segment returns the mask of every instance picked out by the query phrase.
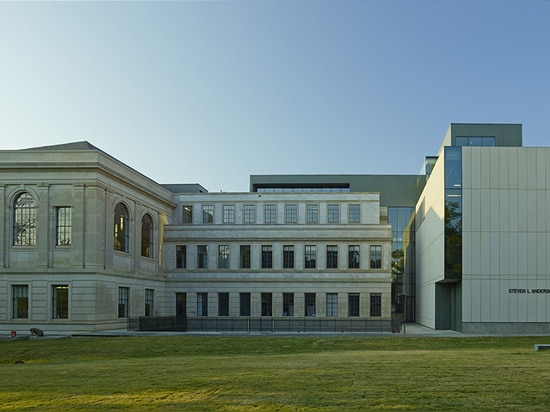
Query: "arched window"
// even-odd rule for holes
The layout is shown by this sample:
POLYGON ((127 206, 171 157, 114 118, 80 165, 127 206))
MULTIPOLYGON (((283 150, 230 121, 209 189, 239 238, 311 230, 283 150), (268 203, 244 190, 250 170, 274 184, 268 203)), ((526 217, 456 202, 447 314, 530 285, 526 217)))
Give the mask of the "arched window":
POLYGON ((115 208, 114 217, 114 250, 119 251, 125 252, 129 252, 129 215, 127 207, 123 203, 118 203, 115 208))
POLYGON ((154 233, 153 232, 153 220, 149 214, 145 214, 142 219, 141 228, 141 256, 152 258, 153 256, 154 233))
POLYGON ((37 210, 36 202, 33 196, 27 192, 23 192, 15 199, 14 206, 13 233, 13 245, 18 246, 36 246, 36 232, 37 210))

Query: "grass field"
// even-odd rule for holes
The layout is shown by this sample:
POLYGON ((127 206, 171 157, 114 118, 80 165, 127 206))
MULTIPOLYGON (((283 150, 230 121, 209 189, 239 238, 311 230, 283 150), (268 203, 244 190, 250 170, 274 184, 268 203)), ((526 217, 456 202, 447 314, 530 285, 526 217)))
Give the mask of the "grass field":
POLYGON ((290 337, 256 336, 176 336, 168 337, 78 338, 51 340, 0 340, 0 410, 148 410, 236 411, 259 410, 294 411, 412 410, 550 410, 550 351, 533 352, 533 343, 550 343, 550 339, 538 337, 423 338, 419 337, 296 336, 290 337))

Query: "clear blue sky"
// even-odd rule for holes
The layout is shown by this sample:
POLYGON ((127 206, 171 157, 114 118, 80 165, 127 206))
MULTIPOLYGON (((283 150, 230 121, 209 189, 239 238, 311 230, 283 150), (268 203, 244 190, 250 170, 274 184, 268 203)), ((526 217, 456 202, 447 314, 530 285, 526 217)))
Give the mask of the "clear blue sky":
POLYGON ((523 124, 524 146, 549 146, 550 94, 550 1, 536 0, 383 0, 249 1, 93 2, 0 2, 0 149, 22 148, 86 140, 160 183, 200 183, 211 191, 248 191, 249 174, 388 174, 414 174, 420 171, 424 156, 436 153, 450 122, 498 122, 523 124))

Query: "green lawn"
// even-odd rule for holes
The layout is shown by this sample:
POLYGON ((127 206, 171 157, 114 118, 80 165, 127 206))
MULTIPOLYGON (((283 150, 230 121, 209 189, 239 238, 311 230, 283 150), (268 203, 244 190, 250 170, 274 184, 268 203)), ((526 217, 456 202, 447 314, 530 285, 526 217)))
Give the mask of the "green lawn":
POLYGON ((427 338, 396 336, 384 337, 328 336, 300 336, 284 337, 262 336, 184 336, 162 337, 80 338, 52 340, 0 340, 0 410, 193 410, 225 410, 230 411, 263 410, 290 411, 413 410, 550 410, 550 351, 533 352, 533 343, 550 343, 550 338, 533 337, 427 338))

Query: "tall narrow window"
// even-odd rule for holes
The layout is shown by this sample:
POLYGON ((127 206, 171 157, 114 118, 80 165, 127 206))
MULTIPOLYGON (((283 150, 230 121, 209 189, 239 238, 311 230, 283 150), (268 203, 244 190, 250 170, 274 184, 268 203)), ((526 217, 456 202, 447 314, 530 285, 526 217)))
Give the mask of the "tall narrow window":
POLYGON ((183 205, 182 208, 182 223, 185 224, 192 224, 193 222, 193 206, 191 205, 183 205))
POLYGON ((229 293, 223 292, 225 293, 218 293, 218 316, 229 316, 229 293))
POLYGON ((244 217, 244 223, 254 223, 256 222, 255 211, 255 205, 244 205, 244 211, 243 209, 244 217))
POLYGON ((128 317, 129 301, 129 288, 127 287, 119 287, 118 290, 118 317, 121 318, 128 317))
POLYGON ((210 223, 214 223, 214 206, 212 205, 203 205, 202 210, 202 222, 205 223, 209 224, 210 223))
POLYGON ((71 207, 58 207, 55 209, 56 215, 56 246, 67 246, 72 244, 72 211, 71 207))
POLYGON ((371 293, 370 296, 370 316, 373 317, 377 317, 381 316, 381 302, 382 294, 380 293, 371 293))
POLYGON ((145 316, 153 316, 154 312, 154 290, 152 289, 145 289, 145 316))
POLYGON ((315 316, 316 314, 316 294, 314 293, 305 293, 304 300, 305 298, 305 308, 304 312, 305 316, 315 316))
POLYGON ((285 222, 288 223, 297 223, 297 205, 295 204, 287 204, 285 207, 285 222))
POLYGON ((187 254, 186 245, 176 245, 176 268, 187 268, 187 254))
POLYGON ((316 246, 314 245, 306 245, 305 248, 305 268, 316 268, 316 246))
POLYGON ((338 267, 338 246, 336 245, 327 245, 326 250, 327 257, 326 258, 326 265, 327 269, 337 269, 338 267))
POLYGON ((261 316, 272 316, 272 294, 270 293, 262 293, 261 296, 261 316))
POLYGON ((65 285, 53 285, 52 288, 52 317, 55 319, 68 319, 69 297, 69 286, 65 285))
POLYGON ((145 214, 142 219, 141 230, 141 256, 146 257, 153 258, 153 248, 154 242, 153 244, 154 235, 153 228, 154 230, 153 224, 153 220, 149 214, 145 214))
POLYGON ((349 245, 348 248, 348 268, 352 269, 356 269, 360 268, 360 246, 358 245, 349 245))
POLYGON ((359 316, 360 314, 360 294, 358 293, 350 293, 348 296, 348 316, 353 317, 359 316))
POLYGON ((197 293, 197 316, 208 316, 208 294, 206 293, 197 293))
POLYGON ((370 268, 373 269, 378 269, 382 268, 382 246, 380 245, 371 245, 370 248, 370 268))
POLYGON ((242 316, 250 316, 251 312, 251 294, 249 293, 240 293, 240 308, 239 315, 242 316))
POLYGON ((264 222, 265 223, 275 223, 277 222, 276 211, 276 205, 272 204, 267 204, 269 205, 265 205, 264 222))
POLYGON ((241 269, 250 269, 251 267, 251 246, 249 245, 241 245, 240 248, 240 262, 239 264, 241 269))
POLYGON ((13 285, 12 288, 13 310, 13 318, 16 319, 28 318, 28 307, 29 309, 28 300, 28 285, 13 285))
POLYGON ((316 204, 308 204, 307 206, 306 213, 307 223, 318 223, 319 219, 319 206, 316 204))
POLYGON ((265 269, 273 267, 272 262, 272 246, 270 245, 262 245, 261 250, 261 267, 265 269))
POLYGON ((115 208, 114 217, 114 250, 129 253, 129 215, 127 207, 123 203, 118 203, 115 208))
POLYGON ((283 293, 283 316, 294 316, 294 293, 283 293))
POLYGON ((198 245, 197 248, 197 262, 196 267, 200 269, 206 269, 208 266, 208 246, 206 245, 198 245))
POLYGON ((328 207, 328 223, 339 223, 339 218, 340 220, 339 213, 339 205, 337 204, 329 204, 328 207))
POLYGON ((360 205, 358 204, 350 204, 349 207, 349 223, 360 223, 361 219, 360 209, 360 205))
POLYGON ((13 235, 13 245, 18 246, 36 246, 36 233, 37 211, 37 206, 34 198, 29 192, 24 192, 17 197, 14 204, 13 235))
POLYGON ((327 293, 326 296, 326 316, 329 317, 334 317, 338 316, 338 294, 336 293, 327 293))
POLYGON ((283 248, 283 268, 285 269, 289 269, 294 268, 295 264, 294 251, 294 246, 292 245, 284 245, 283 248))
POLYGON ((234 223, 235 221, 235 206, 233 205, 223 205, 223 223, 234 223))
POLYGON ((229 268, 230 246, 228 245, 218 245, 218 268, 221 269, 227 269, 229 268))

